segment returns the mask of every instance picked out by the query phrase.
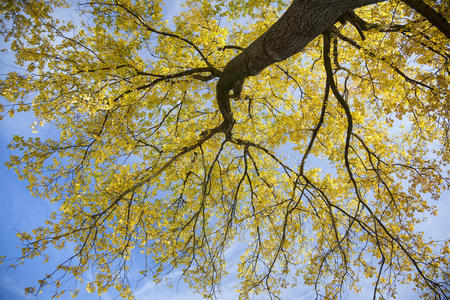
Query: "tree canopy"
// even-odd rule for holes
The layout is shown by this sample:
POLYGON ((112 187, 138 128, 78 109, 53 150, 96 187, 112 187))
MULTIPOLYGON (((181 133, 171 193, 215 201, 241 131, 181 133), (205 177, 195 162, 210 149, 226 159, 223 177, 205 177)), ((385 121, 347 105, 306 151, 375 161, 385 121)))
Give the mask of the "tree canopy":
POLYGON ((27 179, 31 193, 57 204, 59 208, 43 226, 18 234, 23 247, 19 263, 44 254, 49 247, 72 249, 73 254, 26 292, 37 293, 48 284, 56 287, 55 297, 68 292, 78 295, 63 283, 69 276, 81 282, 89 269, 97 275, 87 283, 87 290, 101 294, 113 287, 125 298, 133 298, 128 278, 132 262, 139 254, 146 259, 139 272, 159 282, 172 269, 182 270, 182 278, 205 297, 215 297, 224 276, 233 268, 238 274, 237 292, 245 299, 260 293, 275 298, 284 289, 300 284, 310 285, 320 298, 335 298, 348 288, 357 292, 365 279, 373 285, 373 298, 395 297, 397 284, 414 284, 423 298, 446 298, 450 294, 449 241, 432 241, 416 228, 425 218, 437 214, 434 204, 449 187, 449 27, 450 8, 447 1, 419 0, 390 1, 364 0, 186 0, 181 12, 169 22, 162 13, 163 0, 97 0, 71 4, 63 0, 7 0, 0 3, 0 32, 22 70, 8 73, 0 82, 0 94, 7 101, 0 108, 4 116, 31 110, 36 119, 32 127, 39 133, 41 126, 54 126, 57 136, 27 138, 15 136, 9 147, 21 155, 12 156, 8 166, 15 169, 20 179, 27 179), (243 250, 238 265, 227 267, 225 251, 238 242, 243 250), (80 16, 73 20, 63 16, 68 9, 80 16))

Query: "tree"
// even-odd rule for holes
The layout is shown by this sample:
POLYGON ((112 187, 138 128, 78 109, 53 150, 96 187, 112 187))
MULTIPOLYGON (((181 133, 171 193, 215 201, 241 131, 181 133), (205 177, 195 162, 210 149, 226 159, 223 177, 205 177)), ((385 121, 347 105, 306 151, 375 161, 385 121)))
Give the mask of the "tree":
POLYGON ((396 283, 413 283, 425 298, 447 298, 449 291, 448 241, 431 241, 415 228, 427 215, 438 213, 432 204, 449 186, 448 108, 449 8, 445 1, 309 0, 226 0, 204 1, 187 0, 183 11, 170 24, 163 18, 160 1, 122 0, 93 1, 77 5, 82 18, 79 22, 57 17, 66 5, 64 0, 6 0, 1 5, 1 33, 15 53, 16 63, 27 71, 9 73, 1 83, 1 95, 10 103, 1 108, 12 116, 15 111, 34 111, 36 131, 46 123, 58 129, 59 135, 48 139, 15 137, 10 147, 21 152, 22 156, 12 156, 8 166, 16 169, 20 179, 26 179, 33 195, 43 197, 60 205, 46 224, 30 233, 19 233, 23 248, 22 261, 43 254, 48 247, 73 247, 73 255, 27 292, 34 292, 51 283, 63 294, 62 278, 69 275, 80 281, 89 268, 97 274, 87 288, 100 294, 113 287, 124 297, 133 297, 127 278, 131 259, 140 252, 147 260, 140 273, 161 280, 167 270, 180 269, 186 282, 207 297, 213 297, 226 271, 225 250, 241 239, 247 242, 238 266, 239 292, 244 298, 263 293, 275 298, 281 290, 303 281, 314 289, 319 297, 336 298, 345 287, 358 291, 360 279, 368 278, 373 285, 373 298, 394 296, 396 283), (326 173, 317 168, 318 160, 326 161, 326 173))

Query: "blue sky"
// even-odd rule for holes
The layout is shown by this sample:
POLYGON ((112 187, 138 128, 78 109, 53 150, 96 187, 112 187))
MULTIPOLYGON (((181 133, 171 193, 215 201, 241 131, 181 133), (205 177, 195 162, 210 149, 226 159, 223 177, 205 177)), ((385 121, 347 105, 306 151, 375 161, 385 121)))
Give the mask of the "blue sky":
MULTIPOLYGON (((9 258, 14 258, 20 255, 16 233, 20 231, 28 231, 42 224, 52 211, 52 205, 41 199, 31 197, 26 187, 26 182, 19 181, 14 171, 6 168, 4 164, 12 153, 6 148, 14 134, 28 136, 32 134, 30 127, 34 117, 29 113, 22 113, 12 119, 6 118, 0 122, 0 191, 2 191, 0 198, 0 211, 3 215, 0 219, 0 255, 5 255, 9 258)), ((38 258, 15 269, 0 268, 0 300, 23 299, 33 299, 33 296, 24 297, 24 288, 35 285, 38 279, 42 278, 44 274, 52 271, 55 265, 65 257, 67 253, 50 249, 48 253, 51 257, 50 263, 45 264, 38 258)), ((166 299, 202 299, 197 295, 190 291, 183 282, 178 280, 180 273, 174 272, 172 275, 174 288, 168 288, 165 284, 157 285, 145 278, 137 283, 134 287, 137 299, 141 300, 166 299)), ((421 226, 422 230, 435 239, 445 240, 449 237, 448 230, 450 223, 450 212, 449 193, 445 193, 438 205, 439 216, 421 226)), ((314 295, 308 287, 300 286, 283 294, 283 299, 314 299, 314 295)), ((234 273, 226 278, 222 286, 222 294, 218 297, 222 299, 235 299, 236 295, 233 287, 236 283, 234 273)), ((4 74, 13 69, 13 63, 7 52, 0 55, 0 73, 4 74)), ((177 13, 181 0, 166 1, 164 12, 169 19, 177 13)), ((398 299, 413 299, 417 298, 408 286, 400 287, 398 299)), ((348 294, 345 299, 362 299, 371 298, 372 291, 370 285, 358 296, 348 294)), ((87 294, 81 285, 79 299, 99 299, 97 295, 87 294)), ((234 261, 238 258, 239 247, 237 246, 229 250, 229 257, 234 261)), ((42 294, 38 299, 49 299, 52 289, 42 294)), ((101 297, 100 299, 120 299, 111 293, 101 297)), ((42 134, 52 134, 51 129, 43 130, 42 134)), ((61 299, 72 299, 67 296, 61 299)))

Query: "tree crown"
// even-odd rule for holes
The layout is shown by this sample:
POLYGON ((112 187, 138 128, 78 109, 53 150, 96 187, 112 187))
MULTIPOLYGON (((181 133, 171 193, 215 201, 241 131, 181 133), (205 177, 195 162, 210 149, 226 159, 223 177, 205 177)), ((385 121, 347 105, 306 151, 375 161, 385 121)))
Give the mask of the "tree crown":
POLYGON ((48 123, 58 129, 58 136, 27 138, 15 136, 10 147, 21 152, 7 164, 28 182, 31 193, 57 203, 59 208, 43 226, 18 236, 23 244, 21 261, 43 254, 48 247, 64 248, 73 245, 73 255, 27 292, 35 292, 49 284, 57 286, 55 296, 66 292, 61 279, 69 275, 80 281, 89 268, 97 273, 87 288, 100 294, 114 287, 123 297, 133 298, 127 277, 134 254, 149 258, 139 271, 159 281, 169 269, 181 269, 184 281, 207 297, 213 297, 222 278, 227 274, 225 250, 241 239, 246 241, 237 269, 239 280, 238 291, 243 298, 262 293, 277 297, 281 290, 303 281, 323 297, 337 297, 345 286, 358 292, 360 279, 367 278, 373 283, 375 297, 394 297, 396 283, 414 283, 424 296, 443 297, 449 294, 448 241, 431 241, 414 228, 428 215, 437 213, 432 203, 448 188, 448 60, 448 5, 443 1, 391 1, 347 0, 343 1, 225 0, 208 1, 186 0, 182 10, 170 23, 163 17, 161 1, 127 0, 100 0, 74 6, 82 19, 59 17, 70 7, 64 0, 8 0, 1 5, 0 31, 23 71, 10 72, 1 80, 0 93, 8 103, 0 107, 12 117, 16 111, 33 111, 36 130, 48 123))

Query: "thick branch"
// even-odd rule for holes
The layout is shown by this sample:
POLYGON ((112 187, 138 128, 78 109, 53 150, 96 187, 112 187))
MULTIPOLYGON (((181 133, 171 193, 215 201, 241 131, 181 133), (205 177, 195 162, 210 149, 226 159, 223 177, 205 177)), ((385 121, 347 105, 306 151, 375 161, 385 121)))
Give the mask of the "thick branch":
POLYGON ((402 1, 416 11, 442 32, 447 38, 450 38, 450 24, 443 15, 436 11, 431 7, 421 0, 404 0, 402 1))
POLYGON ((383 1, 385 0, 294 0, 286 11, 277 22, 226 65, 223 72, 220 77, 217 86, 217 100, 219 108, 224 120, 222 128, 229 138, 231 134, 231 130, 235 121, 233 115, 230 103, 230 92, 237 82, 243 81, 246 77, 256 75, 269 66, 275 63, 286 59, 302 50, 306 45, 336 22, 336 20, 345 12, 363 6, 383 1))

